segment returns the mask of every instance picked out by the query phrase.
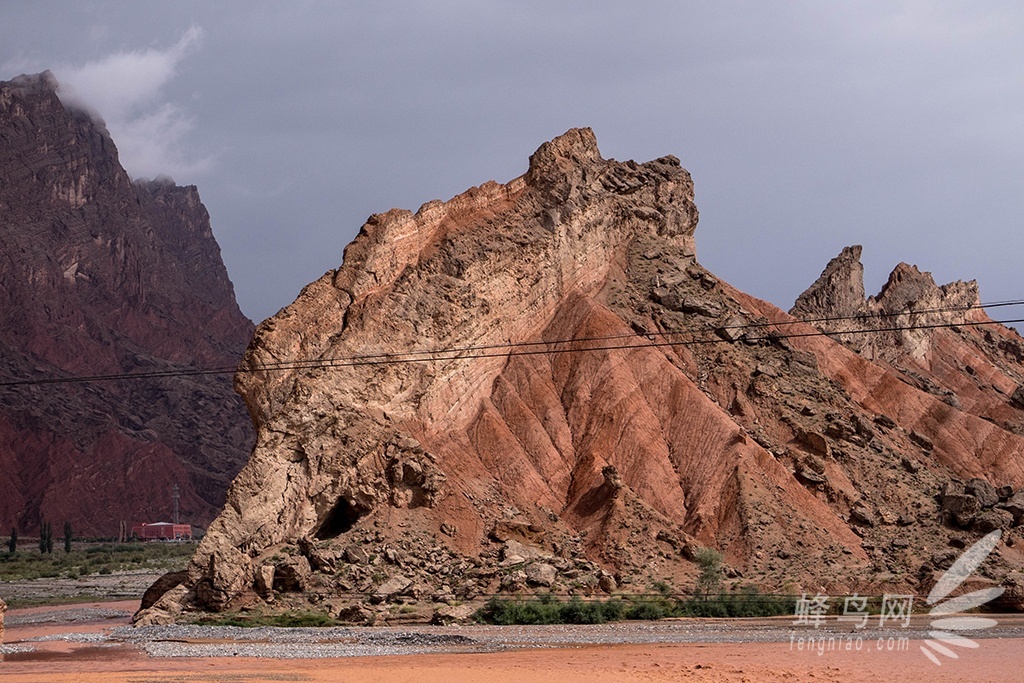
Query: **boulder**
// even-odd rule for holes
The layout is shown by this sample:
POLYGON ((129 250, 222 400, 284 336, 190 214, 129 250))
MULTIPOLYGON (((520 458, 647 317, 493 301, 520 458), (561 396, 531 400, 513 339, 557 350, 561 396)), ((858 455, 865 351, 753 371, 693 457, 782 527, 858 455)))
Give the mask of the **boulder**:
POLYGON ((838 416, 832 416, 825 430, 825 435, 833 439, 843 441, 849 441, 856 434, 856 430, 851 422, 838 416))
POLYGON ((308 537, 303 537, 298 540, 298 546, 300 551, 307 558, 312 569, 327 574, 333 574, 336 569, 336 555, 331 551, 325 548, 319 547, 313 540, 308 537))
MULTIPOLYGON (((800 375, 818 375, 819 369, 816 356, 812 353, 795 349, 790 354, 788 361, 788 365, 795 374, 800 375)), ((783 337, 782 342, 786 341, 783 337)))
POLYGON ((999 607, 1003 609, 1019 612, 1024 612, 1024 572, 1016 571, 1012 571, 1007 574, 1002 583, 1005 589, 1004 593, 1001 597, 999 607))
POLYGON ((948 569, 958 558, 957 553, 951 550, 940 550, 933 553, 931 557, 931 563, 935 569, 942 570, 948 569))
POLYGON ((1018 386, 1012 395, 1010 401, 1010 405, 1017 409, 1024 410, 1024 386, 1018 386))
POLYGON ((691 295, 683 298, 679 306, 679 310, 687 314, 698 315, 711 318, 717 318, 721 316, 725 310, 723 305, 716 301, 709 298, 704 298, 691 295))
POLYGON ((265 599, 271 598, 273 590, 275 573, 275 567, 271 564, 263 564, 258 567, 255 573, 254 588, 257 593, 265 599))
POLYGON ((195 596, 200 606, 215 612, 223 611, 234 596, 247 592, 253 581, 253 569, 250 557, 238 549, 223 542, 215 544, 208 558, 206 574, 195 584, 195 596))
POLYGON ((827 477, 805 466, 800 468, 796 472, 797 478, 803 483, 811 485, 818 485, 827 483, 827 477))
POLYGON ((535 546, 527 545, 514 540, 509 540, 505 544, 501 552, 502 561, 506 566, 539 559, 546 559, 552 557, 551 553, 535 546))
POLYGON ((874 420, 875 424, 885 429, 894 429, 897 427, 897 423, 893 419, 888 416, 884 414, 880 414, 875 416, 874 420))
POLYGON ((657 287, 652 292, 652 299, 669 310, 678 311, 682 310, 683 299, 679 294, 664 287, 657 287))
POLYGON ((434 606, 428 603, 403 603, 405 604, 393 606, 391 610, 380 615, 388 626, 408 624, 427 624, 432 622, 435 614, 434 606))
POLYGON ((524 589, 526 586, 527 577, 525 572, 521 570, 515 570, 502 577, 500 584, 501 590, 509 592, 515 592, 524 589))
POLYGON ((378 586, 374 593, 374 597, 378 600, 386 600, 407 590, 413 583, 411 579, 402 575, 397 575, 388 579, 378 586))
POLYGON ((141 627, 146 626, 157 626, 170 625, 175 623, 175 616, 170 612, 166 610, 154 607, 150 607, 137 613, 132 623, 135 626, 141 627))
POLYGON ((272 584, 273 590, 280 593, 301 592, 305 590, 308 584, 311 568, 308 560, 303 555, 295 555, 274 566, 272 584))
POLYGON ((909 435, 910 441, 919 446, 922 450, 930 452, 934 449, 934 442, 926 436, 916 431, 912 431, 909 435))
POLYGON ((553 585, 558 575, 558 571, 553 565, 546 563, 535 563, 530 565, 526 569, 526 579, 528 584, 538 586, 549 587, 553 585))
POLYGON ((598 580, 598 587, 604 592, 609 594, 617 590, 618 586, 614 576, 606 572, 602 572, 598 580))
MULTIPOLYGON (((878 506, 878 516, 882 523, 886 525, 893 525, 898 524, 903 516, 884 506, 878 506)), ((907 527, 907 524, 903 525, 907 527)))
POLYGON ((715 333, 724 340, 731 342, 739 341, 745 338, 747 333, 750 328, 746 321, 742 318, 734 315, 729 317, 725 322, 723 326, 715 329, 715 333))
POLYGON ((1015 524, 1021 524, 1024 519, 1024 489, 1011 495, 1006 502, 999 505, 997 507, 1008 511, 1013 515, 1015 524))
POLYGON ((870 509, 861 504, 857 504, 850 512, 850 521, 856 524, 867 527, 873 527, 877 525, 877 519, 870 509))
POLYGON ((822 434, 812 431, 800 431, 797 437, 799 443, 813 453, 825 457, 829 457, 831 450, 828 440, 822 434))
POLYGON ((997 491, 994 486, 984 479, 978 478, 974 478, 965 483, 964 492, 977 498, 980 505, 984 508, 991 507, 999 503, 999 496, 997 491))
POLYGON ((363 547, 356 545, 349 545, 344 552, 344 557, 347 562, 351 564, 364 565, 369 563, 369 556, 363 547))
POLYGON ((161 625, 173 624, 182 612, 184 605, 189 603, 188 595, 189 591, 185 584, 180 584, 168 590, 153 604, 147 608, 139 610, 132 618, 132 624, 136 626, 161 625))
POLYGON ((477 606, 467 603, 460 605, 444 605, 435 609, 432 621, 432 623, 440 625, 447 625, 455 623, 462 623, 469 620, 477 610, 477 606))
POLYGON ((984 534, 999 529, 1007 529, 1014 525, 1014 518, 1013 514, 1006 510, 1000 509, 982 511, 974 520, 974 528, 979 532, 984 534))
POLYGON ((872 440, 875 436, 874 430, 869 423, 857 415, 851 416, 851 421, 857 434, 861 436, 868 441, 872 440))
POLYGON ((963 527, 968 527, 973 523, 976 517, 981 511, 981 506, 977 498, 971 495, 965 494, 946 494, 942 500, 942 509, 956 525, 963 527))
POLYGON ((347 600, 342 601, 329 601, 326 606, 329 615, 340 622, 353 625, 372 624, 375 620, 376 613, 369 607, 361 603, 353 603, 347 600))
POLYGON ((150 586, 144 593, 142 597, 140 609, 146 609, 153 606, 160 598, 170 590, 180 585, 187 580, 188 576, 187 570, 181 570, 179 571, 166 573, 150 586))

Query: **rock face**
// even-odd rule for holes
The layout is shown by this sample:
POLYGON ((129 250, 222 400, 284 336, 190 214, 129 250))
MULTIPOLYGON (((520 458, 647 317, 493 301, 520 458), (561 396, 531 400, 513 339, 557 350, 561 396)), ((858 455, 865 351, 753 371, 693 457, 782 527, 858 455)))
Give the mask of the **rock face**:
MULTIPOLYGON (((207 214, 195 187, 177 187, 169 181, 132 182, 119 164, 116 148, 102 124, 60 102, 56 80, 49 72, 0 83, 0 332, 0 382, 38 378, 236 367, 254 326, 239 310, 207 214)), ((223 503, 226 487, 243 463, 253 440, 243 407, 223 375, 62 384, 0 387, 0 528, 33 531, 44 517, 56 525, 69 520, 78 534, 117 535, 120 522, 169 520, 172 508, 171 486, 179 485, 182 520, 205 526, 223 503)))
MULTIPOLYGON (((938 489, 955 478, 979 477, 1012 491, 1024 485, 1024 438, 909 383, 892 363, 875 362, 767 303, 738 292, 709 273, 695 259, 693 183, 673 156, 641 164, 603 159, 589 128, 544 143, 531 158, 528 173, 503 185, 490 182, 445 202, 372 216, 346 250, 342 266, 306 287, 295 302, 258 328, 235 381, 257 428, 257 446, 228 493, 228 502, 191 561, 185 595, 139 617, 166 620, 182 609, 225 610, 270 600, 279 605, 325 605, 328 613, 374 622, 400 617, 399 603, 464 601, 501 591, 646 591, 661 580, 686 591, 697 573, 693 561, 700 546, 716 547, 726 556, 726 575, 776 591, 822 590, 837 593, 913 590, 932 573, 928 560, 963 530, 944 524, 938 489), (313 554, 331 570, 303 573, 300 586, 266 581, 313 554), (910 440, 911 431, 935 443, 931 451, 910 440), (278 363, 297 364, 285 372, 264 369, 278 363), (375 606, 345 606, 364 597, 375 606)), ((819 318, 865 311, 856 250, 848 250, 802 303, 819 318)), ((1009 380, 979 356, 971 358, 984 382, 1000 386, 978 394, 1007 408, 1009 380)), ((903 268, 884 302, 939 296, 903 268)), ((991 325, 992 344, 1018 342, 1011 331, 991 325)), ((963 302, 975 291, 965 284, 939 293, 963 302)), ((985 345, 983 329, 962 332, 985 345)), ((436 620, 451 619, 448 608, 437 608, 436 620)), ((879 340, 874 351, 899 355, 879 340)))
MULTIPOLYGON (((1024 341, 1014 330, 993 323, 981 305, 975 281, 936 285, 930 274, 903 263, 897 265, 879 294, 865 299, 859 247, 849 247, 830 263, 818 281, 800 297, 790 313, 813 323, 865 359, 886 372, 877 379, 847 383, 855 398, 905 429, 912 443, 925 451, 935 450, 934 457, 964 479, 987 474, 969 485, 970 493, 991 502, 997 494, 992 480, 1015 486, 1021 470, 1019 437, 1024 434, 1024 412, 1014 397, 1024 382, 1024 341), (984 468, 978 469, 966 453, 980 454, 984 468)), ((834 353, 822 367, 829 373, 855 373, 860 361, 850 365, 834 353)))

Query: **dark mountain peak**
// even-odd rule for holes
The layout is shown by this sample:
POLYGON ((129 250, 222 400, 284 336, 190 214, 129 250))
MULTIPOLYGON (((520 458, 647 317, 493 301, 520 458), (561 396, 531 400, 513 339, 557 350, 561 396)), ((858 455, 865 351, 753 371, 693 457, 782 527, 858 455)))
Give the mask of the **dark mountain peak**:
MULTIPOLYGON (((0 373, 5 379, 124 373, 192 367, 235 367, 254 326, 238 308, 205 208, 195 186, 177 187, 168 178, 133 184, 118 160, 116 147, 100 123, 60 98, 60 87, 51 72, 0 82, 0 253, 0 346, 4 360, 0 373)), ((171 482, 180 484, 182 510, 192 522, 207 523, 222 500, 228 481, 244 460, 251 437, 244 410, 226 377, 199 381, 170 377, 156 380, 34 387, 8 387, 0 390, 0 460, 10 465, 0 487, 0 523, 33 529, 42 515, 54 521, 65 518, 84 533, 113 534, 121 519, 138 520, 168 515, 171 482)))

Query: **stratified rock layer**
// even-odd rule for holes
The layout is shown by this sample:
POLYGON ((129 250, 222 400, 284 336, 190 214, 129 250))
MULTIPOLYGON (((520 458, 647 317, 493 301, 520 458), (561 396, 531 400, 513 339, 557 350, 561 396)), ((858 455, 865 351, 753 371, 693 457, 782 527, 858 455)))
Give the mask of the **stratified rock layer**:
MULTIPOLYGON (((240 313, 206 213, 195 187, 177 187, 169 181, 132 182, 119 163, 116 149, 105 128, 85 113, 62 105, 56 81, 49 72, 0 83, 0 340, 0 378, 4 380, 235 367, 254 326, 240 313)), ((77 534, 117 535, 120 522, 170 520, 173 485, 179 485, 181 520, 204 526, 216 515, 228 484, 246 458, 252 439, 244 408, 225 377, 204 377, 0 387, 0 528, 32 532, 44 517, 56 525, 68 520, 77 534)))
MULTIPOLYGON (((486 183, 446 202, 372 216, 346 251, 343 265, 307 287, 293 304, 259 326, 235 381, 257 428, 257 447, 229 491, 227 504, 192 559, 188 580, 139 617, 145 623, 170 619, 182 609, 230 609, 263 601, 278 605, 315 604, 339 618, 358 621, 399 620, 421 608, 397 609, 397 603, 451 603, 432 612, 441 621, 452 618, 451 605, 493 594, 535 590, 582 593, 649 590, 663 582, 685 591, 693 583, 695 551, 703 544, 724 552, 728 575, 776 592, 913 590, 930 580, 933 556, 952 538, 975 532, 953 527, 940 507, 939 489, 958 494, 953 478, 982 477, 1012 492, 1024 483, 1024 438, 905 382, 894 366, 873 362, 788 315, 719 281, 696 262, 693 237, 697 222, 691 177, 672 156, 641 164, 603 159, 590 129, 573 130, 537 149, 526 174, 506 184, 486 183)), ((861 311, 852 250, 804 300, 817 311, 861 311)), ((1014 333, 1000 327, 990 333, 1011 341, 1014 333)), ((1005 547, 1001 557, 1012 565, 1017 552, 1005 547)))

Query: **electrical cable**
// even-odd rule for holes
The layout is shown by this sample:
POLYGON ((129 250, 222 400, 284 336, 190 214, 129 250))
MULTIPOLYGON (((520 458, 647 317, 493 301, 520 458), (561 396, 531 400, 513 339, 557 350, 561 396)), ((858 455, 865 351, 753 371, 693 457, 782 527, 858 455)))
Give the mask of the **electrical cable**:
MULTIPOLYGON (((689 334, 708 334, 727 330, 756 329, 786 325, 897 317, 903 315, 920 315, 934 313, 962 312, 977 309, 1024 305, 1024 300, 1008 300, 962 307, 938 308, 885 313, 803 319, 713 327, 675 332, 656 332, 517 342, 392 353, 373 354, 300 361, 283 361, 250 367, 195 369, 184 368, 140 373, 117 373, 101 375, 39 378, 0 381, 0 387, 8 387, 199 376, 312 369, 325 369, 405 363, 536 355, 550 355, 567 353, 728 343, 734 343, 741 340, 727 338, 693 339, 678 341, 650 341, 648 337, 671 337, 689 334), (616 344, 578 348, 550 348, 566 344, 615 341, 620 339, 645 339, 645 343, 616 344), (537 345, 549 348, 536 349, 537 345)), ((931 324, 864 328, 851 330, 769 334, 762 337, 741 336, 749 343, 790 338, 876 333, 1017 323, 1024 322, 1022 318, 1018 319, 935 323, 931 324)))

